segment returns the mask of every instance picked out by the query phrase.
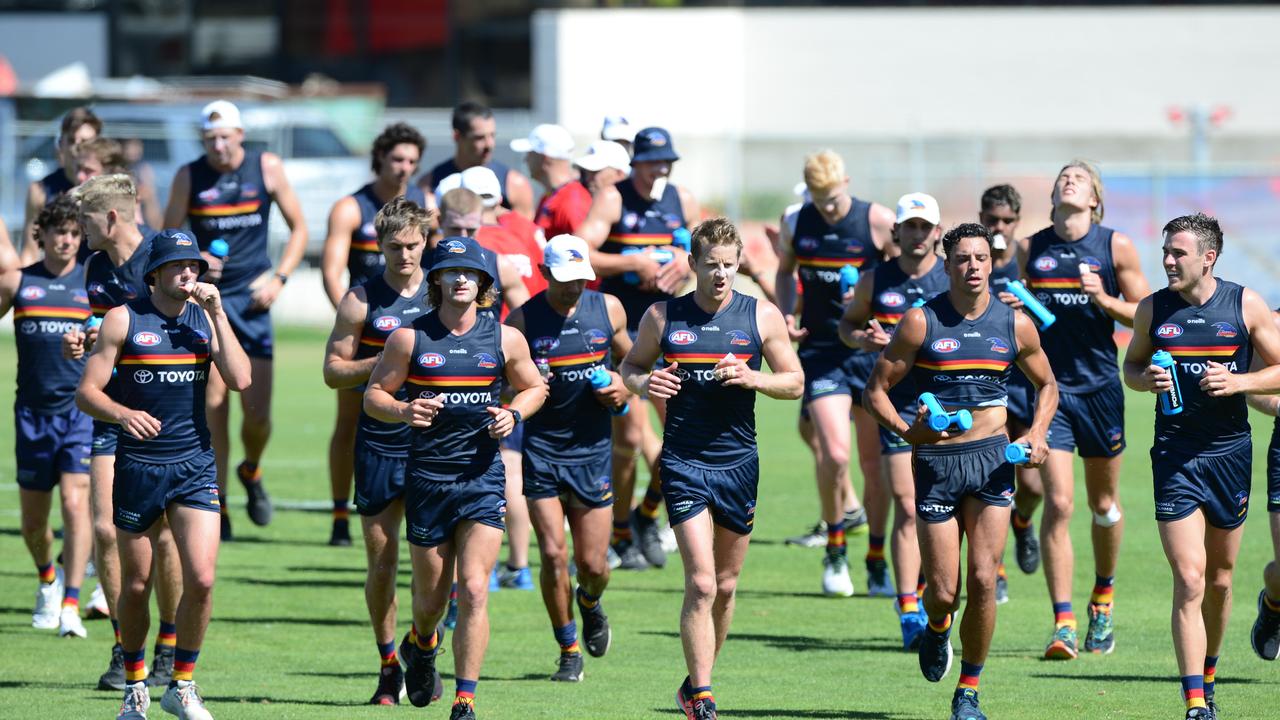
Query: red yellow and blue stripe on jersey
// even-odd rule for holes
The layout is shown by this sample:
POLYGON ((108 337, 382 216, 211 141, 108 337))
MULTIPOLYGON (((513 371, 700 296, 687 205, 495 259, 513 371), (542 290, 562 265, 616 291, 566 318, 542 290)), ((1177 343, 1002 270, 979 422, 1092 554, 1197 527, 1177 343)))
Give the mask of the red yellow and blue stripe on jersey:
POLYGON ((1033 289, 1082 289, 1082 282, 1079 277, 1042 277, 1030 279, 1028 284, 1033 289))
POLYGON ((353 240, 350 245, 350 249, 352 250, 375 253, 380 252, 376 239, 370 239, 366 240, 353 240))
POLYGON ((986 370, 998 373, 1004 371, 1011 363, 1007 361, 992 359, 959 359, 955 360, 945 360, 934 362, 916 360, 916 366, 939 372, 945 372, 961 370, 986 370))
POLYGON ((21 319, 30 317, 51 318, 61 318, 79 320, 83 321, 91 315, 91 310, 87 307, 70 308, 66 307, 27 306, 14 310, 14 319, 21 319))
POLYGON ((607 350, 601 350, 599 351, 565 355, 548 359, 548 364, 554 368, 596 364, 604 361, 607 350))
MULTIPOLYGON (((665 362, 669 363, 674 362, 678 362, 684 364, 709 364, 713 365, 719 362, 726 355, 719 353, 665 353, 663 357, 665 362)), ((753 356, 752 354, 741 354, 734 352, 733 357, 745 363, 750 361, 753 356)))
POLYGON ((196 206, 189 209, 189 214, 194 217, 220 217, 247 214, 252 214, 258 212, 262 205, 262 200, 253 200, 236 203, 201 206, 196 206))
POLYGON ((824 269, 839 269, 847 265, 857 268, 861 267, 865 262, 865 258, 861 257, 851 257, 839 258, 808 256, 796 256, 797 264, 801 267, 824 269))
POLYGON ((874 313, 872 318, 883 326, 886 325, 895 325, 900 322, 905 313, 874 313))
POLYGON ((434 376, 408 375, 407 382, 423 387, 439 387, 443 388, 466 387, 484 387, 493 383, 497 378, 493 376, 434 376))
POLYGON ((632 233, 619 233, 608 235, 607 241, 625 245, 648 246, 665 245, 669 245, 673 243, 673 238, 671 234, 667 233, 652 234, 632 233))
POLYGON ((1221 345, 1219 346, 1167 346, 1163 348, 1175 357, 1199 357, 1212 358, 1216 357, 1227 358, 1233 356, 1241 347, 1237 345, 1221 345))
POLYGON ((205 363, 209 361, 209 352, 199 353, 168 353, 146 354, 123 354, 117 363, 121 365, 185 365, 205 363))

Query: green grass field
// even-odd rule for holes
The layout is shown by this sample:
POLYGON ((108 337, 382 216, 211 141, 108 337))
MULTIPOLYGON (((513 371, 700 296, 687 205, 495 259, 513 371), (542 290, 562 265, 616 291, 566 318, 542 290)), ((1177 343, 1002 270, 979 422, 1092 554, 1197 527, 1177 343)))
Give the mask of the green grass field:
MULTIPOLYGON (((763 465, 757 528, 740 586, 736 619, 716 672, 716 695, 726 718, 946 718, 957 671, 935 686, 921 679, 915 656, 901 651, 897 619, 889 599, 826 599, 820 595, 820 551, 783 546, 782 539, 812 523, 817 513, 810 461, 794 432, 795 406, 761 399, 758 414, 763 465)), ((329 516, 324 512, 280 511, 270 528, 254 528, 233 496, 237 541, 222 549, 213 619, 196 674, 218 719, 447 716, 448 706, 386 709, 361 706, 373 690, 378 663, 363 603, 363 550, 327 548, 329 516)), ((994 719, 1183 717, 1169 631, 1170 575, 1155 532, 1147 457, 1152 425, 1150 399, 1130 396, 1128 407, 1129 453, 1122 487, 1128 526, 1117 583, 1117 649, 1113 655, 1052 664, 1039 659, 1052 627, 1043 576, 1024 576, 1010 563, 1011 602, 1000 608, 993 648, 982 679, 983 708, 994 719)), ((476 704, 482 718, 678 718, 670 698, 685 672, 677 631, 682 582, 677 558, 664 570, 617 572, 604 600, 614 628, 614 644, 607 658, 588 659, 585 682, 575 687, 549 683, 557 649, 537 593, 505 590, 491 598, 492 637, 476 704)), ((88 641, 64 640, 29 627, 35 577, 19 533, 18 496, 13 479, 12 422, 0 422, 0 670, 0 718, 113 718, 120 697, 92 689, 107 660, 112 635, 107 621, 92 621, 88 641)), ((276 499, 324 501, 328 496, 325 456, 334 402, 320 380, 322 333, 298 330, 279 334, 274 436, 263 466, 268 487, 276 499)), ((1257 660, 1247 640, 1263 565, 1271 553, 1262 494, 1268 422, 1256 416, 1255 503, 1238 564, 1235 611, 1219 667, 1218 700, 1226 718, 1275 718, 1280 666, 1257 660)), ((1085 498, 1080 489, 1073 530, 1078 558, 1074 599, 1081 618, 1093 579, 1085 498)), ((12 339, 0 337, 0 407, 9 408, 13 390, 12 339)), ((400 607, 408 607, 409 564, 402 544, 400 607)), ((865 536, 852 539, 851 558, 865 551, 865 536)), ((440 667, 449 679, 453 656, 444 655, 440 667)), ((156 694, 151 717, 163 717, 156 694)), ((858 571, 854 579, 861 593, 866 578, 858 571)))

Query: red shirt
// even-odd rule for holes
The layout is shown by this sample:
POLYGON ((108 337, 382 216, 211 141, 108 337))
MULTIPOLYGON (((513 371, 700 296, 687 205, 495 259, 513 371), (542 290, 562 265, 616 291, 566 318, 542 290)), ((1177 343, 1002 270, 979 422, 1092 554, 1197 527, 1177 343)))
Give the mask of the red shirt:
POLYGON ((539 249, 539 253, 536 257, 541 257, 541 249, 545 244, 546 240, 540 227, 517 212, 510 211, 502 214, 498 217, 498 224, 521 240, 539 249))
POLYGON ((477 240, 481 246, 507 259, 517 270, 523 283, 528 290, 531 296, 547 288, 546 281, 538 270, 538 266, 542 261, 542 253, 534 240, 522 238, 500 225, 481 227, 477 234, 477 240))
POLYGON ((575 180, 563 185, 544 196, 540 202, 534 220, 544 231, 547 239, 563 234, 572 234, 585 221, 592 203, 592 196, 583 184, 575 180))

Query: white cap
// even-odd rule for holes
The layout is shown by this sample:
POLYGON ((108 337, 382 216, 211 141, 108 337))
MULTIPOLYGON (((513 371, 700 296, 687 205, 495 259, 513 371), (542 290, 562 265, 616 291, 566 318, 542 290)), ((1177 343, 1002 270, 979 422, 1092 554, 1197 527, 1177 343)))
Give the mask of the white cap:
POLYGON ((608 140, 599 140, 592 143, 588 148, 587 153, 574 161, 575 165, 585 170, 596 172, 610 167, 618 169, 628 174, 631 172, 630 157, 625 148, 616 142, 608 140))
POLYGON ((534 127, 527 138, 520 138, 510 141, 511 150, 521 153, 535 152, 553 159, 571 159, 574 147, 573 138, 565 128, 552 124, 541 124, 534 127))
POLYGON ((614 141, 618 141, 633 142, 636 131, 635 129, 624 116, 616 115, 605 116, 601 133, 601 138, 605 140, 614 141))
POLYGON ((939 207, 935 198, 925 193, 909 193, 901 197, 898 202, 895 222, 900 224, 911 218, 920 218, 933 225, 939 225, 941 220, 939 207))
POLYGON ((554 237, 548 241, 544 249, 544 262, 553 278, 559 282, 568 282, 576 280, 594 280, 596 276, 589 260, 590 254, 586 242, 580 238, 569 234, 562 234, 554 237))
POLYGON ((218 100, 205 105, 201 112, 202 129, 206 131, 226 128, 243 129, 240 112, 236 105, 226 100, 218 100), (214 115, 219 116, 214 119, 214 115))
POLYGON ((491 169, 481 166, 475 166, 458 173, 454 173, 438 181, 434 193, 438 203, 446 193, 454 189, 463 188, 473 191, 483 199, 485 208, 492 208, 499 204, 502 198, 501 184, 496 175, 491 169))

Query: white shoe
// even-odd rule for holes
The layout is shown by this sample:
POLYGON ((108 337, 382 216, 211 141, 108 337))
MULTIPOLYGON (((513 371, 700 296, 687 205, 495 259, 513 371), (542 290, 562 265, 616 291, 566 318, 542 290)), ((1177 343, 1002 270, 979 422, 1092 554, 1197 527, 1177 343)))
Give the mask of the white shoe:
POLYGON ((95 561, 93 559, 89 559, 86 563, 85 577, 88 578, 93 577, 97 577, 95 561))
POLYGON ((64 606, 60 612, 59 636, 62 637, 74 636, 83 639, 87 637, 87 632, 81 620, 77 607, 68 606, 64 606))
POLYGON ((182 720, 212 720, 212 716, 205 707, 197 686, 193 681, 178 681, 176 685, 170 685, 165 692, 161 700, 161 706, 164 711, 176 716, 182 720))
POLYGON ((673 554, 678 552, 678 546, 674 530, 669 526, 663 526, 659 532, 662 545, 664 552, 668 554, 673 554))
POLYGON ((124 700, 117 716, 117 720, 146 720, 146 713, 150 705, 150 698, 145 681, 126 685, 124 693, 124 700))
POLYGON ((91 594, 87 608, 87 617, 91 618, 96 618, 100 617, 105 618, 110 617, 110 611, 100 582, 91 594))
POLYGON ((64 590, 64 578, 62 569, 57 567, 54 581, 48 584, 40 583, 36 595, 36 602, 32 617, 32 627, 39 629, 56 629, 59 624, 60 609, 64 590))
POLYGON ((824 557, 823 566, 822 586, 824 594, 830 597, 851 597, 854 593, 854 587, 849 573, 847 557, 839 554, 829 554, 824 557))

